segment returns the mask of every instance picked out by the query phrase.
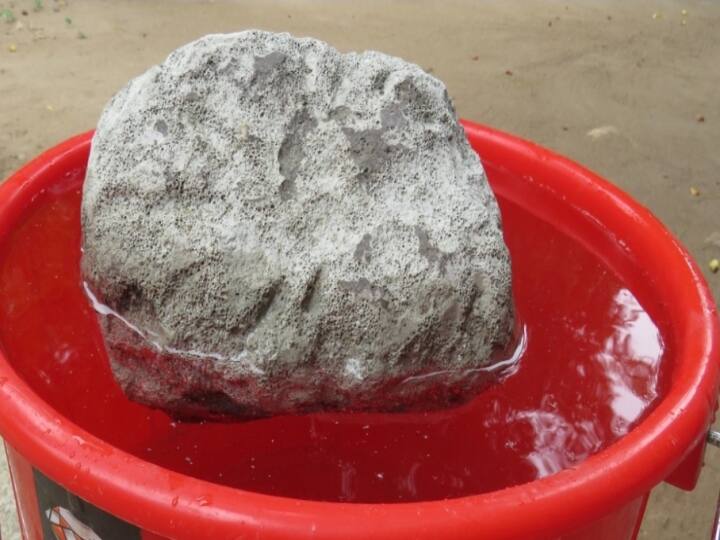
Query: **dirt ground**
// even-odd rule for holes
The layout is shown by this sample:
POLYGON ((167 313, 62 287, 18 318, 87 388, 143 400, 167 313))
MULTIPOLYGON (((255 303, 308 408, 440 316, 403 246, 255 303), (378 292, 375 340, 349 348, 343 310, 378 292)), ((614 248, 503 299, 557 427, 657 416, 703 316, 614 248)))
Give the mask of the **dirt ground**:
MULTIPOLYGON (((219 2, 174 1, 0 0, 0 179, 45 148, 75 133, 92 128, 106 100, 130 78, 163 59, 173 48, 205 34, 257 27, 319 37, 344 50, 378 49, 414 61, 446 82, 460 115, 526 137, 579 161, 622 187, 648 207, 683 241, 705 270, 716 297, 720 288, 720 275, 708 271, 708 261, 720 254, 720 223, 716 211, 720 197, 720 3, 713 1, 621 1, 570 3, 554 1, 421 2, 351 1, 219 2)), ((690 494, 663 485, 652 494, 640 539, 708 539, 720 481, 720 452, 710 449, 699 487, 690 494)), ((19 538, 6 489, 6 500, 0 507, 3 539, 19 538)))

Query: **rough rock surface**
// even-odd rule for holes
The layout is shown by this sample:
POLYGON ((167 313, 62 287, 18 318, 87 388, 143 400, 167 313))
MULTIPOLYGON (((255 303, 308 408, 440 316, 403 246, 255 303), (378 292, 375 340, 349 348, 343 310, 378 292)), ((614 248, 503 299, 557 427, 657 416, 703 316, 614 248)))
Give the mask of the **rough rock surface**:
POLYGON ((396 410, 431 408, 464 401, 487 379, 487 368, 510 339, 513 324, 508 254, 501 235, 499 213, 476 154, 470 149, 443 84, 413 64, 376 52, 342 54, 320 41, 258 31, 210 36, 178 49, 163 63, 130 82, 106 106, 93 141, 82 206, 84 238, 83 270, 89 294, 96 302, 114 374, 130 398, 186 416, 256 416, 323 409, 396 410))

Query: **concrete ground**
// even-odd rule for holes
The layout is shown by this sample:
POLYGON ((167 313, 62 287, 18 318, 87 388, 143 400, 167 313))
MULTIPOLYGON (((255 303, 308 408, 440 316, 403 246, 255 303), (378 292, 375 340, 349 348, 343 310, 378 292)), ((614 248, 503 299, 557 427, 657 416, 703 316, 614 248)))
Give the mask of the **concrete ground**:
MULTIPOLYGON (((344 50, 378 49, 414 61, 446 82, 460 115, 507 130, 559 151, 612 180, 654 211, 685 244, 705 270, 716 297, 720 288, 720 275, 708 272, 708 260, 720 256, 720 225, 716 211, 720 197, 720 38, 720 3, 714 1, 620 0, 576 3, 553 1, 419 2, 351 1, 220 2, 178 1, 0 0, 0 179, 45 148, 70 135, 91 128, 108 98, 126 81, 164 58, 170 50, 203 34, 257 27, 320 37, 344 50)), ((663 485, 653 493, 640 539, 707 539, 720 483, 720 453, 710 449, 698 489, 688 494, 663 485)), ((0 506, 3 539, 18 538, 7 488, 0 506)), ((8 486, 4 470, 0 482, 8 486)))

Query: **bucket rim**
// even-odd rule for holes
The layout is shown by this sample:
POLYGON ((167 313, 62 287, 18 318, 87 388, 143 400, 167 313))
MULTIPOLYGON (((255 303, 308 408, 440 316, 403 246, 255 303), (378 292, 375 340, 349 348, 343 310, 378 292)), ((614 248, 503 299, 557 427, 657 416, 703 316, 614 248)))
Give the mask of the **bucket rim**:
MULTIPOLYGON (((584 208, 602 223, 607 223, 632 252, 636 262, 654 270, 655 290, 662 293, 677 345, 674 358, 675 366, 671 388, 650 414, 625 436, 575 467, 538 480, 492 492, 453 499, 407 503, 375 504, 309 501, 262 494, 218 485, 171 471, 109 445, 56 412, 19 377, 0 349, 0 433, 9 445, 44 472, 87 501, 149 531, 172 538, 295 538, 415 538, 419 539, 488 537, 496 539, 534 537, 572 531, 643 495, 666 478, 703 439, 714 415, 718 385, 718 340, 720 333, 715 303, 700 270, 680 243, 649 211, 613 185, 578 164, 523 139, 469 121, 461 121, 474 150, 533 173, 541 172, 568 203, 584 208)), ((0 185, 0 242, 36 195, 70 167, 84 166, 94 132, 85 132, 54 147, 26 165, 0 185)))

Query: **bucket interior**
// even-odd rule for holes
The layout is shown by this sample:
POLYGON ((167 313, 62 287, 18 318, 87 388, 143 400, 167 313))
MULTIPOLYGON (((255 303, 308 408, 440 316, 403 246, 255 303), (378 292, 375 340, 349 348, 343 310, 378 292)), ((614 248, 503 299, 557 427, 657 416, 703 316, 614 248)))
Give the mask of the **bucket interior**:
POLYGON ((375 502, 430 501, 488 492, 531 481, 576 465, 628 433, 662 399, 672 367, 673 346, 664 309, 640 274, 627 273, 623 250, 607 251, 601 259, 592 248, 587 217, 574 211, 556 220, 537 194, 543 187, 490 163, 484 163, 501 207, 505 238, 511 253, 516 314, 526 342, 518 369, 462 407, 426 413, 361 414, 339 413, 279 417, 248 422, 210 423, 177 423, 165 413, 128 401, 112 379, 95 315, 83 292, 79 270, 81 232, 79 214, 84 169, 76 169, 56 179, 20 216, 11 234, 0 241, 0 345, 11 364, 32 389, 57 412, 109 444, 146 460, 190 476, 255 492, 322 501, 375 502))

